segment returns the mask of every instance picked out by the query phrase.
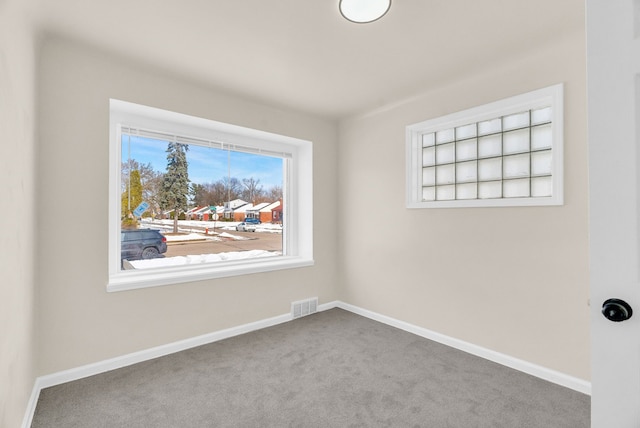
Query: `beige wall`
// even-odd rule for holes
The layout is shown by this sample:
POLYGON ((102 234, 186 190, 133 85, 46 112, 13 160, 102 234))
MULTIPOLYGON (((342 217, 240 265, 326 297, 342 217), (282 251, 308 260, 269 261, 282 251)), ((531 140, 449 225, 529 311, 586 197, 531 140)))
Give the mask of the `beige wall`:
POLYGON ((0 156, 0 205, 6 216, 21 215, 23 222, 0 222, 0 246, 6 250, 0 260, 0 426, 17 426, 21 420, 35 377, 288 312, 290 301, 318 295, 321 303, 338 299, 584 379, 589 379, 588 318, 586 113, 584 35, 578 34, 549 46, 482 70, 471 70, 469 77, 371 114, 342 121, 339 131, 333 122, 263 104, 168 75, 144 65, 62 39, 44 37, 35 74, 33 35, 24 17, 21 0, 0 0, 0 132, 4 156, 0 156), (109 294, 104 291, 107 278, 108 98, 130 101, 314 141, 315 267, 109 294), (565 82, 565 203, 564 207, 416 210, 405 209, 404 126, 559 82, 565 82), (357 221, 337 221, 324 213, 327 207, 339 207, 340 213, 357 213, 357 221), (38 85, 38 111, 34 113, 34 78, 38 85), (42 220, 35 226, 35 209, 42 220), (38 288, 35 304, 34 281, 38 288))
POLYGON ((415 324, 431 330, 584 379, 589 379, 587 180, 585 42, 583 34, 576 34, 549 46, 485 69, 470 70, 469 77, 376 112, 342 121, 339 137, 340 212, 353 214, 358 220, 340 222, 340 255, 341 298, 349 303, 415 324), (565 83, 565 203, 562 207, 434 209, 405 209, 405 126, 561 82, 565 83))
POLYGON ((26 14, 25 2, 18 0, 0 1, 0 181, 0 211, 2 215, 0 228, 0 427, 16 427, 21 423, 35 377, 33 365, 35 346, 33 333, 34 271, 33 221, 34 217, 34 178, 33 174, 35 161, 34 148, 34 67, 35 55, 34 40, 26 14))
POLYGON ((246 100, 169 76, 131 61, 61 39, 49 38, 41 47, 39 69, 39 119, 38 206, 47 208, 38 229, 38 283, 40 288, 38 335, 40 345, 38 374, 43 375, 238 325, 288 313, 291 301, 317 296, 321 303, 337 298, 337 234, 331 221, 321 214, 323 207, 335 206, 337 183, 334 167, 337 161, 337 125, 332 122, 246 100), (107 264, 108 120, 109 97, 314 141, 315 267, 305 268, 113 293, 106 293, 107 264))

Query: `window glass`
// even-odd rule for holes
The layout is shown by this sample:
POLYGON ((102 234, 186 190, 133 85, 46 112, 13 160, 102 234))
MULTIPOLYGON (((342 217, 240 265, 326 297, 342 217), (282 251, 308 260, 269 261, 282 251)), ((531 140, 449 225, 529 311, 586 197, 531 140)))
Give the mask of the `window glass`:
MULTIPOLYGON (((244 152, 221 147, 213 147, 192 143, 178 143, 170 140, 137 135, 135 130, 121 133, 121 228, 126 229, 155 229, 165 237, 168 244, 165 251, 145 253, 142 246, 136 254, 122 247, 121 258, 130 262, 122 265, 122 269, 146 269, 200 262, 205 263, 257 257, 282 256, 283 216, 279 215, 274 219, 274 211, 280 213, 283 205, 283 172, 285 160, 280 157, 244 152)), ((140 236, 151 241, 146 244, 153 247, 157 234, 144 233, 140 236)))
POLYGON ((110 117, 109 258, 109 276, 108 291, 114 291, 308 266, 313 265, 313 227, 312 142, 111 99, 110 117))
POLYGON ((544 205, 560 205, 563 201, 563 118, 562 85, 556 85, 493 103, 408 126, 407 131, 407 206, 413 208, 489 206, 544 205))

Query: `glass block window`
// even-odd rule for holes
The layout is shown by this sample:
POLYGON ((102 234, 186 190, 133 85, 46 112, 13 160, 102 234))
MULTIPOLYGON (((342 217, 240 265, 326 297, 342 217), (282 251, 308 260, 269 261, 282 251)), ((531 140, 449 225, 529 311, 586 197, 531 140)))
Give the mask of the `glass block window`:
POLYGON ((409 126, 407 130, 407 172, 408 208, 428 207, 542 205, 561 205, 562 199, 562 86, 558 85, 483 106, 409 126))

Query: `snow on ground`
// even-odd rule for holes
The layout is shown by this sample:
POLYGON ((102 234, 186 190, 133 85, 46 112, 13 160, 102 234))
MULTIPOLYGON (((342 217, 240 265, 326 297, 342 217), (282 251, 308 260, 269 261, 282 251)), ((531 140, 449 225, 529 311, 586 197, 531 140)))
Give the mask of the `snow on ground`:
MULTIPOLYGON (((269 233, 282 233, 282 226, 277 224, 266 224, 262 224, 256 225, 256 232, 269 233)), ((225 224, 216 228, 218 230, 236 231, 236 225, 239 224, 238 222, 225 224)))
MULTIPOLYGON (((216 222, 188 220, 179 220, 178 225, 179 232, 199 236, 195 238, 180 239, 176 238, 170 239, 167 235, 167 240, 171 242, 185 240, 198 239, 202 239, 212 235, 218 231, 236 231, 236 226, 241 222, 224 222, 216 221, 216 222), (208 232, 206 235, 205 230, 208 232)), ((148 218, 142 218, 143 227, 154 228, 166 233, 173 229, 173 220, 168 219, 160 220, 152 220, 148 218)), ((282 233, 282 224, 263 223, 256 225, 256 233, 282 233)), ((227 238, 244 239, 233 236, 226 236, 227 238)), ((220 236, 222 236, 224 232, 220 236)))
POLYGON ((215 236, 206 236, 202 234, 194 233, 189 234, 173 235, 165 235, 167 242, 179 242, 186 241, 205 240, 222 241, 215 236))
MULTIPOLYGON (((178 224, 180 235, 173 235, 167 232, 173 231, 173 220, 160 220, 142 219, 143 227, 157 229, 164 233, 169 243, 200 240, 220 241, 224 239, 247 240, 252 238, 235 235, 226 231, 236 231, 236 226, 239 222, 215 222, 179 220, 178 224)), ((264 257, 282 256, 281 251, 251 250, 249 251, 230 252, 222 253, 167 257, 145 260, 128 261, 136 269, 146 269, 171 266, 191 265, 214 262, 250 259, 264 257)), ((256 226, 256 232, 271 233, 282 233, 282 225, 265 223, 256 226)))
POLYGON ((272 252, 264 250, 249 250, 251 251, 231 252, 221 253, 170 257, 145 260, 138 260, 128 262, 136 269, 145 269, 162 267, 175 266, 190 265, 214 262, 223 261, 251 259, 261 257, 270 257, 283 255, 281 252, 272 252))
POLYGON ((234 235, 224 232, 221 232, 223 233, 218 234, 219 237, 228 238, 236 240, 248 240, 251 239, 246 237, 234 235))
POLYGON ((212 241, 223 241, 222 237, 223 238, 231 239, 236 240, 248 240, 251 238, 244 237, 223 232, 215 235, 207 235, 195 233, 183 234, 178 235, 166 234, 164 235, 168 242, 201 241, 205 240, 212 241))

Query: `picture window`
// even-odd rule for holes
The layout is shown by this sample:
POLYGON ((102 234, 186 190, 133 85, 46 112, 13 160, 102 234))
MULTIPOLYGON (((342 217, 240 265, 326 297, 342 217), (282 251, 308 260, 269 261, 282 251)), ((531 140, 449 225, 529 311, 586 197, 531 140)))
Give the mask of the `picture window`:
POLYGON ((107 291, 116 291, 307 266, 312 265, 312 142, 111 99, 110 114, 109 278, 107 291))

